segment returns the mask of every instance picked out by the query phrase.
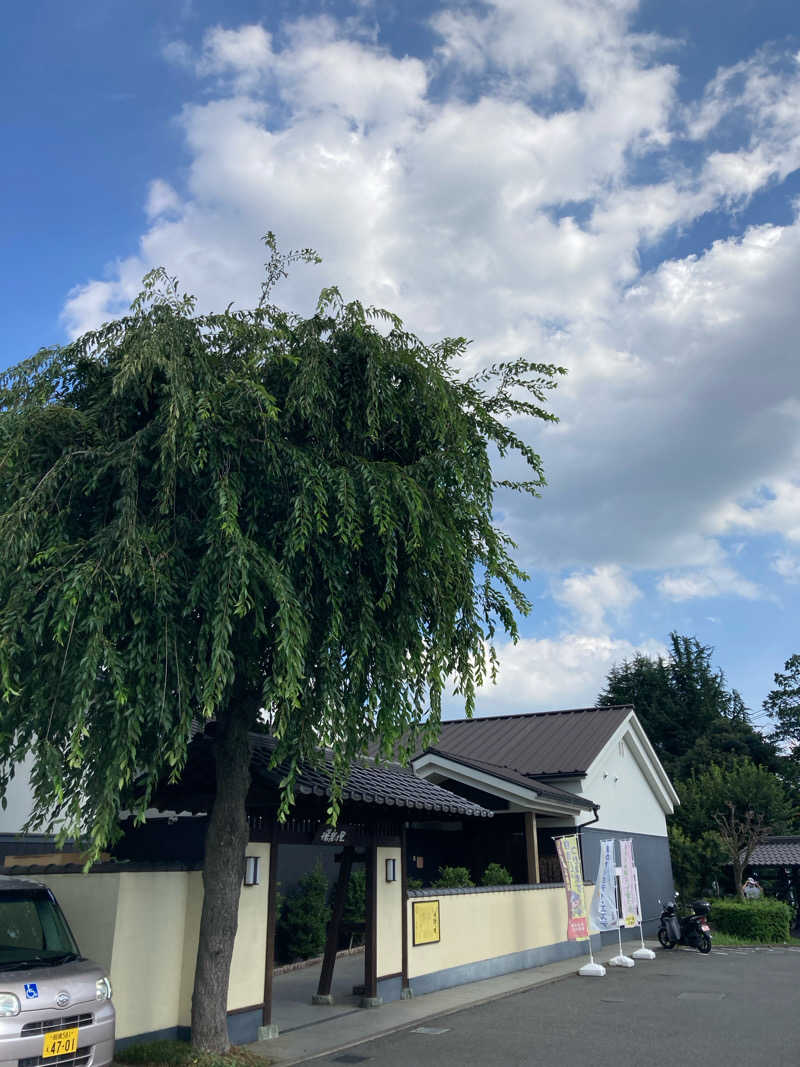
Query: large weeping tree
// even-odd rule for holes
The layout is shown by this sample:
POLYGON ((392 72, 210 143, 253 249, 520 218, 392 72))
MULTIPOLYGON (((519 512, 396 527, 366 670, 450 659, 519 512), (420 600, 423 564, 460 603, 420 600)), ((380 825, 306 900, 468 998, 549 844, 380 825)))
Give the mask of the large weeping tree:
POLYGON ((315 259, 311 251, 280 256, 268 234, 271 255, 259 308, 202 315, 162 270, 151 272, 127 315, 62 347, 45 349, 2 375, 0 387, 0 791, 23 759, 32 762, 33 824, 85 839, 93 856, 115 839, 122 806, 141 817, 158 782, 181 776, 194 722, 215 719, 216 793, 206 837, 203 907, 192 1011, 193 1042, 205 1050, 227 1049, 226 996, 248 832, 245 805, 249 784, 248 731, 265 720, 278 742, 275 760, 288 760, 282 811, 291 806, 294 769, 323 745, 332 749, 339 787, 351 759, 377 738, 387 754, 401 738, 437 730, 443 689, 453 683, 471 713, 476 689, 495 668, 492 641, 497 627, 516 637, 515 615, 528 609, 511 543, 493 522, 493 455, 517 454, 527 466, 526 480, 501 484, 534 495, 544 482, 539 455, 518 435, 526 419, 552 419, 545 401, 561 369, 518 359, 465 379, 457 373, 466 344, 461 338, 425 345, 389 313, 344 302, 336 289, 323 291, 315 315, 302 319, 271 304, 270 289, 292 259, 315 259))

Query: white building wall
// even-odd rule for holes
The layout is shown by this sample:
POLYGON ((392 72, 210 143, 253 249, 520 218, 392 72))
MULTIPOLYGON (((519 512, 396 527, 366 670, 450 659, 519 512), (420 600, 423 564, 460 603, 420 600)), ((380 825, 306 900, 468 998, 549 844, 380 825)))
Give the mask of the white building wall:
POLYGON ((599 806, 599 821, 591 828, 613 830, 626 834, 643 834, 666 837, 667 833, 665 812, 653 791, 624 735, 628 727, 623 727, 595 761, 588 775, 580 781, 559 783, 563 787, 587 797, 599 806))
POLYGON ((618 830, 628 833, 649 833, 661 838, 667 838, 667 818, 625 737, 616 737, 596 761, 587 778, 583 779, 582 792, 599 806, 599 821, 593 829, 618 830))

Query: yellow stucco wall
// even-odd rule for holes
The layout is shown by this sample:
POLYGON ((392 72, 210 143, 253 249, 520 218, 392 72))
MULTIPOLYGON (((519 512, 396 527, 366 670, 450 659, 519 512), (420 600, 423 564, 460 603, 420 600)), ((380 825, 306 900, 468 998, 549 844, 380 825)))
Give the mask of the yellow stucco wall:
MULTIPOLYGON (((546 889, 470 893, 439 896, 434 892, 424 898, 417 897, 408 901, 409 974, 411 978, 445 969, 526 950, 554 944, 566 940, 567 917, 565 891, 559 886, 546 889), (413 946, 412 908, 414 900, 438 899, 440 903, 440 941, 434 944, 413 946)), ((591 901, 592 888, 586 886, 586 908, 591 901)))
POLYGON ((203 884, 201 871, 187 872, 186 906, 181 972, 178 1025, 189 1027, 191 1023, 191 1002, 196 964, 199 931, 203 900, 203 884))
POLYGON ((104 873, 85 877, 78 874, 37 874, 30 877, 47 885, 55 895, 68 921, 82 954, 111 971, 120 879, 120 874, 104 873))
POLYGON ((377 935, 377 973, 379 977, 400 973, 402 965, 402 894, 401 871, 401 851, 399 847, 378 847, 377 852, 377 900, 378 912, 377 935), (386 882, 386 859, 395 859, 397 879, 391 883, 386 882))
POLYGON ((117 1037, 124 1037, 172 1027, 177 1024, 180 1002, 188 871, 146 871, 121 874, 112 968, 112 978, 117 1016, 117 1037))
MULTIPOLYGON (((203 894, 201 871, 127 871, 119 873, 51 874, 36 876, 54 891, 84 954, 109 969, 117 1014, 117 1038, 190 1024, 192 995, 203 894)), ((260 884, 241 888, 239 920, 232 961, 228 1000, 228 1010, 261 1004, 263 998, 269 864, 269 844, 251 842, 246 853, 260 857, 260 884)))
POLYGON ((252 887, 243 887, 240 899, 238 927, 234 947, 229 985, 228 1010, 258 1005, 263 1002, 266 942, 269 865, 269 843, 250 843, 247 849, 247 855, 259 856, 260 860, 260 884, 252 887))

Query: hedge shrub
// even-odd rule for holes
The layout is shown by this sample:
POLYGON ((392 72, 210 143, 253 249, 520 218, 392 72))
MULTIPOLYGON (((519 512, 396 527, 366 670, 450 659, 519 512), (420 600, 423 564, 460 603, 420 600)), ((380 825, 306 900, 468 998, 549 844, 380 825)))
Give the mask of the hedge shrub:
POLYGON ((328 881, 318 860, 315 867, 301 878, 299 882, 286 895, 281 912, 276 921, 276 952, 281 962, 291 962, 315 957, 321 954, 325 945, 327 926, 331 912, 327 905, 328 881))
POLYGON ((507 868, 496 862, 488 863, 481 880, 481 884, 486 887, 510 885, 514 882, 507 868))
POLYGON ((474 886, 467 868, 455 866, 445 866, 439 868, 439 878, 433 882, 433 887, 442 889, 451 888, 470 888, 474 886))
POLYGON ((775 899, 766 899, 747 901, 727 898, 713 901, 711 912, 712 925, 721 932, 746 939, 765 943, 789 941, 792 910, 786 903, 775 899))

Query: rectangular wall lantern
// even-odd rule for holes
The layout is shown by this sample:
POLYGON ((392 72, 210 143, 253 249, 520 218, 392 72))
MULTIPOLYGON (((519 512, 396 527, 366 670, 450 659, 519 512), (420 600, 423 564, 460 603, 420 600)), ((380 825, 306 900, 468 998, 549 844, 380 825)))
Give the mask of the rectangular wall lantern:
POLYGON ((253 886, 260 884, 260 857, 256 856, 246 856, 246 864, 244 882, 244 886, 253 886))
POLYGON ((386 883, 396 882, 396 858, 387 858, 385 862, 386 874, 386 883))

